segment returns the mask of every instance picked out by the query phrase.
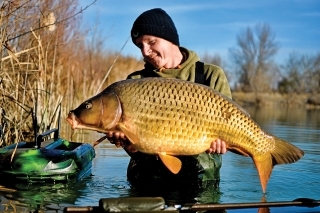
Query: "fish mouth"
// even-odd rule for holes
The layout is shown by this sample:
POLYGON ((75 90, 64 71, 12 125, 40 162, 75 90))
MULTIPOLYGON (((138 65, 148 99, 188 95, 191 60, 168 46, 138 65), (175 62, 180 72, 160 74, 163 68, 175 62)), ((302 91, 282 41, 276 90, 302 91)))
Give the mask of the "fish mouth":
POLYGON ((67 118, 66 117, 66 121, 71 125, 72 130, 79 129, 83 129, 97 131, 101 133, 105 133, 109 132, 105 130, 98 127, 88 125, 84 125, 78 120, 73 111, 70 111, 67 118))
POLYGON ((66 121, 70 124, 72 129, 74 130, 75 129, 79 126, 79 122, 76 118, 75 114, 71 111, 70 111, 67 118, 66 117, 66 121))

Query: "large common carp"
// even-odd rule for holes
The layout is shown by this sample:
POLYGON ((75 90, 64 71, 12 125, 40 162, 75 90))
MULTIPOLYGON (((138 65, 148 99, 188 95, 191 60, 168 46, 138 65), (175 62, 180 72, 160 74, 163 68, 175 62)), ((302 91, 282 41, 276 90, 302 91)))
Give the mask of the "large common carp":
POLYGON ((158 78, 144 78, 142 79, 126 80, 114 83, 99 94, 82 103, 79 107, 69 113, 67 120, 71 125, 73 129, 87 129, 101 132, 116 131, 123 132, 137 150, 146 153, 158 155, 163 162, 171 172, 178 173, 181 168, 181 161, 173 156, 186 155, 196 155, 208 149, 213 141, 219 138, 225 141, 228 150, 252 158, 258 171, 263 191, 265 192, 267 183, 270 177, 273 166, 277 164, 292 163, 300 159, 305 154, 300 149, 285 141, 263 131, 250 117, 246 112, 233 101, 217 92, 210 87, 176 79, 158 78))

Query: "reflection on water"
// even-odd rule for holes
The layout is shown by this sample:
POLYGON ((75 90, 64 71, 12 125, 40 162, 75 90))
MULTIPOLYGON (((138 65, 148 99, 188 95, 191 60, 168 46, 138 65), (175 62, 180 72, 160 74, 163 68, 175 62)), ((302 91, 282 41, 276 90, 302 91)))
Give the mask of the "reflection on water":
MULTIPOLYGON (((305 156, 297 162, 293 164, 279 165, 275 166, 268 184, 266 198, 268 202, 277 201, 291 201, 297 198, 310 198, 320 200, 320 129, 320 111, 308 111, 301 109, 286 109, 282 110, 274 108, 261 108, 259 109, 248 109, 255 121, 265 130, 299 147, 305 152, 305 156)), ((261 194, 260 184, 257 172, 250 158, 245 158, 228 152, 224 157, 224 164, 222 170, 222 178, 221 191, 223 191, 222 202, 259 202, 259 194, 261 194), (236 187, 235 186, 234 182, 238 183, 236 187)))
POLYGON ((81 181, 76 183, 60 183, 52 184, 54 183, 42 184, 12 183, 6 184, 6 187, 10 187, 12 189, 16 189, 17 191, 13 193, 0 192, 1 204, 0 211, 3 212, 7 208, 9 213, 11 208, 16 210, 16 212, 22 212, 23 209, 30 209, 37 210, 44 209, 59 210, 65 207, 75 203, 81 194, 81 192, 86 186, 85 181, 81 181))
MULTIPOLYGON (((223 155, 223 164, 221 172, 220 191, 211 190, 203 191, 199 194, 196 190, 187 190, 192 188, 187 186, 181 191, 174 188, 168 189, 162 188, 139 191, 132 189, 126 180, 126 169, 129 159, 125 152, 121 149, 116 149, 112 144, 102 143, 96 149, 96 157, 93 162, 92 177, 76 183, 39 185, 35 184, 9 184, 10 187, 18 189, 16 193, 0 192, 0 212, 20 212, 28 210, 55 210, 62 211, 65 206, 97 206, 100 198, 139 196, 155 196, 160 195, 166 198, 167 203, 176 200, 189 200, 195 193, 199 200, 202 194, 205 198, 212 198, 222 203, 259 202, 263 196, 257 172, 251 159, 231 153, 223 155)), ((293 164, 275 166, 268 185, 265 197, 268 202, 277 201, 291 201, 297 198, 305 197, 320 200, 320 111, 295 108, 282 109, 276 108, 247 108, 252 118, 266 131, 290 142, 302 149, 306 155, 300 160, 293 164)))
POLYGON ((285 126, 293 126, 310 127, 317 130, 320 126, 320 110, 307 110, 300 108, 288 108, 266 107, 260 107, 258 108, 252 107, 245 108, 254 119, 260 126, 277 124, 285 126))

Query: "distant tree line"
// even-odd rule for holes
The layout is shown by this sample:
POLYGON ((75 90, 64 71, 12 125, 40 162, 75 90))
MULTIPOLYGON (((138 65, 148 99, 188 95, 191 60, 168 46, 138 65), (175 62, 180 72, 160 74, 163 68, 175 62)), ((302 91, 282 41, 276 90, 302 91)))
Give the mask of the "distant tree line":
POLYGON ((263 92, 278 91, 282 93, 289 93, 293 92, 300 93, 320 93, 320 52, 314 56, 292 53, 284 65, 279 65, 275 63, 274 59, 279 49, 279 45, 275 40, 275 36, 268 24, 258 24, 253 28, 248 27, 237 36, 237 47, 230 49, 231 57, 234 67, 234 71, 238 77, 235 90, 241 90, 247 92, 263 92))
POLYGON ((293 93, 291 92, 300 93, 320 93, 320 54, 313 56, 305 55, 301 55, 294 53, 289 56, 287 63, 282 67, 282 79, 278 83, 278 91, 282 93, 293 93))

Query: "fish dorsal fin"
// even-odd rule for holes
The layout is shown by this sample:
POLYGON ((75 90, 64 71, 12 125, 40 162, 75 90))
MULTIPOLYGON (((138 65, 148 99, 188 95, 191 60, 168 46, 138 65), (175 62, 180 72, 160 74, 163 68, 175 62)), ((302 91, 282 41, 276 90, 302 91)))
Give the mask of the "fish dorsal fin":
POLYGON ((132 144, 138 144, 140 142, 140 138, 131 130, 132 129, 128 127, 124 124, 122 123, 118 123, 120 124, 117 124, 117 128, 121 130, 126 136, 132 144))
POLYGON ((180 160, 176 157, 168 155, 165 153, 158 153, 158 154, 160 158, 164 164, 172 173, 176 174, 181 170, 182 164, 180 160))
MULTIPOLYGON (((247 116, 250 117, 251 117, 249 113, 249 111, 248 113, 246 109, 245 109, 236 102, 230 98, 220 93, 218 93, 219 96, 225 99, 230 102, 230 103, 234 105, 247 116)), ((216 94, 217 92, 215 91, 211 88, 209 89, 213 90, 216 94)))

